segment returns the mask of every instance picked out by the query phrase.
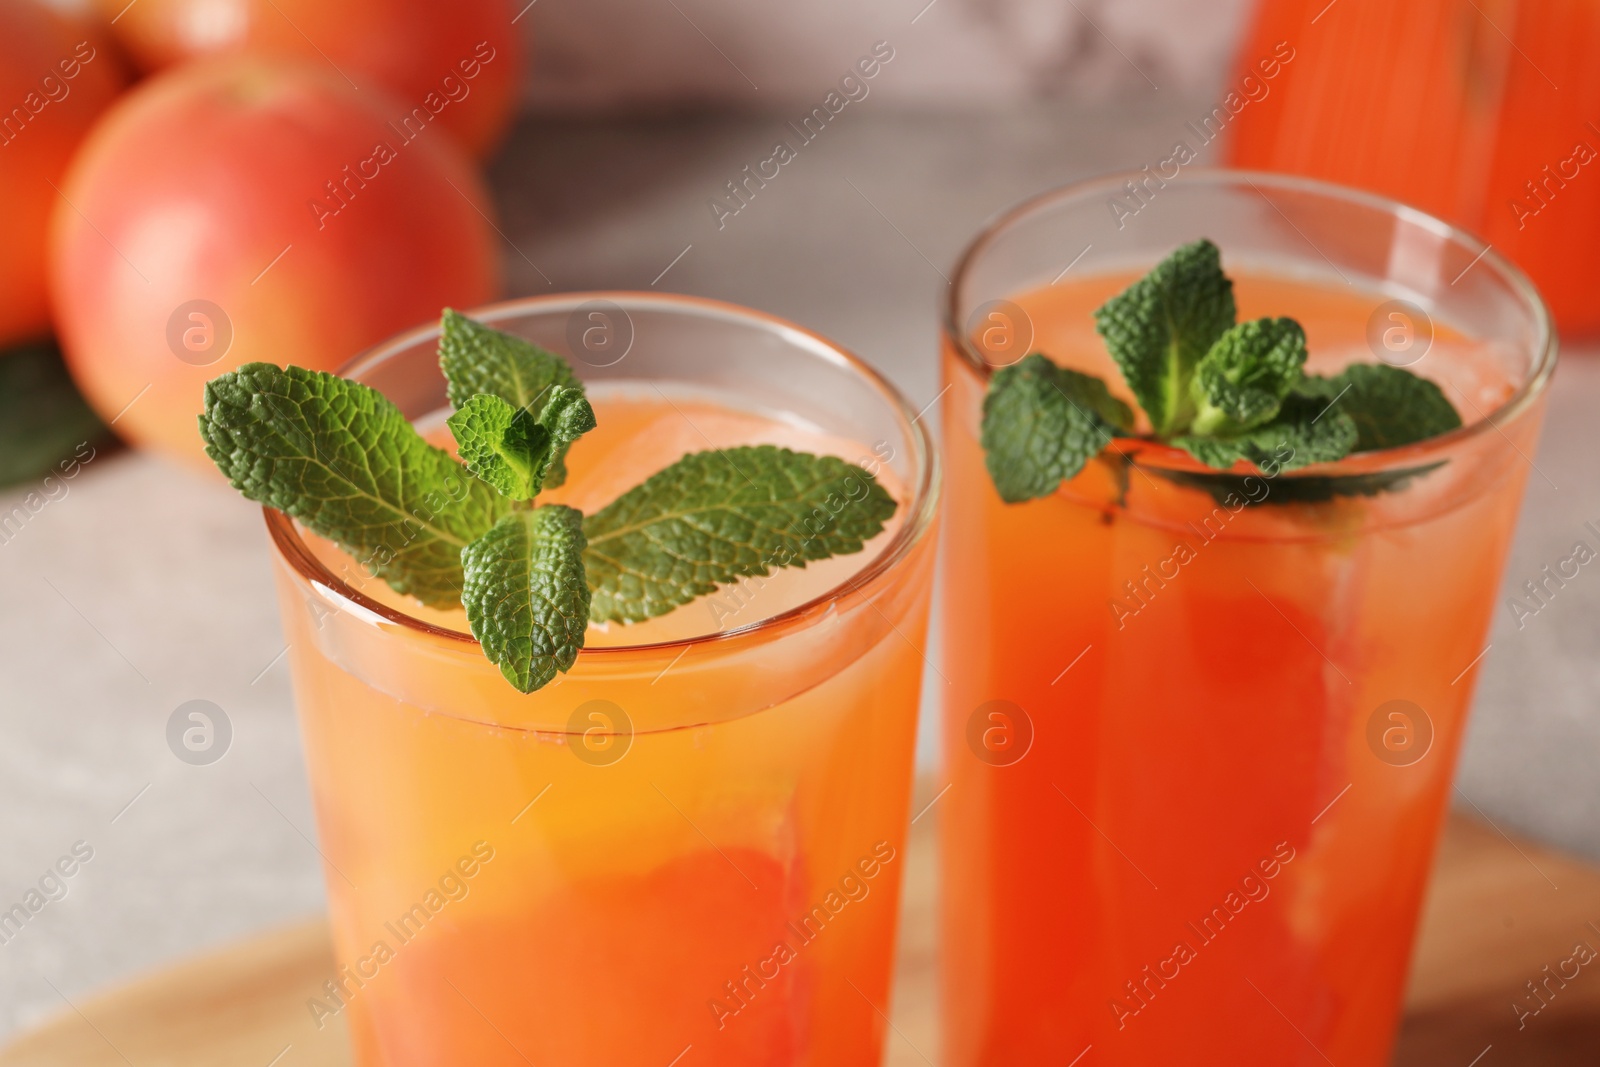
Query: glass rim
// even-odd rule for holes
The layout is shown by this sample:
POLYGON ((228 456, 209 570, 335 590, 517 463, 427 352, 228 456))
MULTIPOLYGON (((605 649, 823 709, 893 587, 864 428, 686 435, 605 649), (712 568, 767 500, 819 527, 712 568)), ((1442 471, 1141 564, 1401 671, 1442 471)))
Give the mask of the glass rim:
MULTIPOLYGON (((795 607, 733 629, 666 641, 583 647, 578 659, 673 652, 699 646, 750 641, 773 631, 785 631, 824 613, 840 598, 874 584, 898 569, 933 528, 943 476, 931 434, 905 396, 885 376, 849 350, 822 335, 776 315, 724 301, 681 294, 631 290, 593 290, 556 293, 514 298, 477 307, 462 313, 490 320, 523 312, 557 310, 596 300, 608 300, 622 306, 656 305, 669 310, 708 312, 733 317, 782 334, 798 334, 815 346, 818 354, 865 380, 887 405, 912 445, 914 463, 905 520, 874 558, 839 582, 795 607)), ((308 547, 291 516, 278 509, 263 505, 264 521, 277 552, 302 579, 325 589, 344 604, 409 630, 477 648, 480 643, 469 633, 428 622, 361 592, 329 569, 308 547)), ((348 378, 439 335, 437 323, 414 327, 365 350, 342 365, 336 373, 348 378)))
MULTIPOLYGON (((1353 453, 1338 461, 1280 473, 1285 478, 1328 476, 1328 472, 1346 464, 1361 467, 1413 461, 1416 454, 1451 448, 1522 414, 1546 388, 1554 371, 1559 344, 1553 318, 1541 294, 1522 270, 1472 233, 1401 201, 1375 193, 1314 178, 1268 171, 1219 167, 1190 168, 1168 184, 1213 187, 1248 185, 1260 193, 1262 186, 1289 192, 1310 193, 1380 211, 1425 229, 1476 254, 1470 265, 1485 265, 1497 272, 1534 318, 1537 331, 1533 361, 1525 378, 1506 399, 1478 420, 1416 443, 1353 453)), ((1144 171, 1128 169, 1084 179, 1038 193, 991 215, 956 259, 940 317, 942 330, 965 362, 985 381, 997 368, 984 360, 959 322, 960 305, 968 277, 990 245, 1015 224, 1042 208, 1122 189, 1125 182, 1143 177, 1144 171)), ((1143 443, 1160 445, 1147 437, 1125 438, 1143 443)))

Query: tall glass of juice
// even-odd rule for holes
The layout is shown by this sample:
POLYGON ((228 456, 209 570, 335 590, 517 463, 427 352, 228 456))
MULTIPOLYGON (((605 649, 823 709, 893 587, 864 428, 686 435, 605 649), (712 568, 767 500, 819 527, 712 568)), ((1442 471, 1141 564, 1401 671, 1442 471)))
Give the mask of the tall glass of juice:
MULTIPOLYGON (((592 624, 575 667, 532 695, 517 693, 471 639, 464 613, 428 609, 404 598, 280 512, 266 512, 326 874, 338 970, 310 1006, 319 1019, 346 1018, 360 1067, 558 1064, 870 1065, 881 1055, 909 795, 939 478, 929 439, 902 398, 861 361, 814 333, 750 310, 673 295, 567 294, 505 303, 474 315, 568 358, 587 388, 599 425, 568 453, 566 483, 549 497, 591 512, 686 453, 765 443, 836 456, 870 469, 899 504, 886 527, 860 551, 746 580, 640 624, 592 624)), ((352 363, 343 373, 384 393, 438 444, 447 407, 433 327, 404 335, 352 363)))
POLYGON ((1147 172, 1088 182, 1031 200, 998 219, 969 246, 953 282, 944 322, 946 460, 954 499, 944 530, 945 743, 952 785, 942 804, 945 1019, 951 1066, 1253 1064, 1373 1067, 1388 1063, 1420 904, 1516 515, 1529 472, 1556 344, 1547 312, 1525 278, 1489 248, 1450 226, 1392 201, 1301 178, 1203 170, 1160 181, 1147 172), (1093 311, 1175 248, 1205 236, 1218 246, 1243 319, 1289 315, 1305 328, 1311 373, 1382 361, 1435 381, 1464 419, 1460 430, 1310 468, 1213 470, 1134 431, 1121 437, 1051 495, 1007 505, 992 486, 978 432, 986 386, 995 369, 1037 351, 1132 398, 1096 329, 1093 311))

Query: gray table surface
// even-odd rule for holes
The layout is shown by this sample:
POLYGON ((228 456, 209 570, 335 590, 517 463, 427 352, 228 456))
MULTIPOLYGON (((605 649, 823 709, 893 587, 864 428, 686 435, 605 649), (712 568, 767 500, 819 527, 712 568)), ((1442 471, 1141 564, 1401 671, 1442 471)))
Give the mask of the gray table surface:
MULTIPOLYGON (((322 908, 321 878, 259 512, 227 490, 146 455, 102 457, 0 549, 0 907, 8 907, 80 839, 95 849, 67 892, 0 949, 0 1036, 139 971, 322 908), (235 733, 225 759, 201 768, 175 760, 164 734, 174 707, 197 697, 224 707, 235 733)), ((783 120, 750 116, 525 123, 491 172, 502 205, 510 293, 590 288, 661 288, 743 302, 807 324, 841 341, 887 372, 919 405, 936 396, 934 304, 956 252, 988 215, 1025 195, 1093 173, 1161 158, 1187 116, 1208 110, 1208 101, 1152 93, 1139 104, 1041 105, 1008 113, 898 113, 867 104, 849 110, 720 231, 706 202, 745 165, 766 157, 783 120)), ((1520 631, 1499 613, 1460 777, 1463 796, 1495 822, 1600 857, 1597 617, 1600 583, 1587 569, 1520 631)), ((1571 351, 1556 380, 1536 474, 1507 576, 1508 591, 1567 553, 1600 508, 1592 464, 1600 399, 1600 353, 1571 351)), ((936 758, 925 729, 923 761, 936 758)), ((17 501, 0 494, 0 513, 17 501)))

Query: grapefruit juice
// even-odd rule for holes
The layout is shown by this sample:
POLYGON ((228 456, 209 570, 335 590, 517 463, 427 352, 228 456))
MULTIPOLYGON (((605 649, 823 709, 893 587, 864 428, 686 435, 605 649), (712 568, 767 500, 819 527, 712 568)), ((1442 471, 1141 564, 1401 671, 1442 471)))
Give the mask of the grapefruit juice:
POLYGON ((366 575, 340 551, 271 514, 280 593, 318 823, 339 970, 309 1006, 317 1017, 344 1016, 362 1067, 467 1063, 850 1064, 876 1063, 881 1050, 901 874, 927 603, 927 483, 916 437, 857 441, 790 414, 739 402, 733 393, 650 380, 590 382, 599 427, 572 448, 559 500, 590 512, 688 451, 772 443, 869 465, 900 505, 888 527, 860 552, 734 585, 640 625, 592 624, 577 667, 530 696, 515 692, 468 638, 464 613, 422 609, 366 575))
MULTIPOLYGON (((1304 472, 1267 469, 1223 476, 1151 440, 1120 439, 1050 497, 1004 504, 991 485, 977 431, 988 374, 976 333, 946 336, 945 457, 957 502, 945 520, 943 619, 948 690, 944 735, 952 786, 941 808, 947 1050, 952 1067, 1049 1064, 1260 1063, 1379 1067, 1389 1059, 1419 909, 1538 427, 1537 403, 1487 428, 1481 414, 1504 410, 1523 383, 1518 352, 1436 322, 1428 354, 1407 369, 1438 381, 1469 425, 1451 436, 1304 472)), ((1305 326, 1312 374, 1372 359, 1367 327, 1386 294, 1330 278, 1252 269, 1231 263, 1240 320, 1288 315, 1305 326)), ((1144 272, 1086 274, 1010 295, 1010 313, 1057 364, 1098 375, 1132 403, 1094 325, 1093 310, 1144 272)))

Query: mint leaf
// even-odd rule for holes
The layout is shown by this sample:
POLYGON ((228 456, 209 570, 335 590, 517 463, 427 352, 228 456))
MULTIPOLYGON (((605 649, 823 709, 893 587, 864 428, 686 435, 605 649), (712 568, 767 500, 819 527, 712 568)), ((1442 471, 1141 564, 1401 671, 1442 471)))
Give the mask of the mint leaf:
POLYGON ((498 490, 501 495, 516 500, 529 500, 538 494, 542 485, 542 468, 547 465, 551 449, 550 435, 527 409, 514 407, 499 397, 491 394, 477 394, 448 418, 447 423, 457 443, 459 455, 469 471, 498 490))
POLYGON ((525 694, 538 689, 572 667, 584 642, 591 596, 585 580, 583 556, 585 542, 581 512, 560 504, 512 511, 460 553, 466 581, 461 596, 472 632, 489 658, 512 685, 525 694))
POLYGON ((552 387, 559 385, 581 388, 568 363, 559 356, 524 339, 486 326, 451 309, 445 309, 442 315, 439 348, 441 368, 447 380, 449 401, 459 409, 473 396, 482 393, 497 395, 516 407, 534 407, 552 387))
POLYGON ((553 388, 538 421, 549 429, 555 441, 551 458, 543 477, 543 486, 553 488, 564 484, 567 476, 565 458, 571 443, 596 426, 595 415, 584 394, 582 382, 570 387, 558 385, 553 388))
POLYGON ((1134 421, 1129 407, 1110 395, 1103 380, 1058 366, 1036 352, 994 373, 984 399, 980 438, 991 479, 1002 500, 1013 503, 1049 495, 1064 481, 1073 477, 1120 430, 1128 430, 1134 421))
POLYGON ((868 471, 835 457, 810 455, 764 444, 689 454, 657 473, 583 521, 588 547, 583 557, 592 599, 591 616, 595 621, 636 621, 659 615, 743 577, 765 576, 778 568, 860 551, 894 513, 897 504, 868 471))
POLYGON ((1234 506, 1241 500, 1248 506, 1264 506, 1324 503, 1342 497, 1360 496, 1367 497, 1403 489, 1412 481, 1443 466, 1446 460, 1415 467, 1350 475, 1311 475, 1265 480, 1262 475, 1184 471, 1162 467, 1146 467, 1149 473, 1179 485, 1205 491, 1218 503, 1234 506), (1261 495, 1260 487, 1264 482, 1268 487, 1265 495, 1261 495))
POLYGON ((552 390, 537 419, 538 423, 547 428, 557 445, 568 445, 597 426, 596 416, 581 387, 557 386, 552 390))
POLYGON ((1357 437, 1355 424, 1348 414, 1330 409, 1318 398, 1292 393, 1283 401, 1277 417, 1270 422, 1230 437, 1179 436, 1170 442, 1210 467, 1225 470, 1245 459, 1259 467, 1286 470, 1343 459, 1354 448, 1357 437))
POLYGON ((564 386, 555 386, 537 419, 527 408, 516 408, 497 395, 477 394, 447 420, 463 461, 472 473, 495 487, 501 494, 515 500, 530 500, 543 489, 556 458, 570 443, 596 425, 594 414, 581 390, 564 386))
POLYGON ((1333 377, 1306 376, 1297 391, 1335 405, 1353 419, 1359 434, 1354 451, 1368 451, 1403 446, 1457 429, 1463 424, 1459 414, 1437 384, 1401 368, 1379 363, 1350 365, 1333 377))
POLYGON ((1219 251, 1212 242, 1203 239, 1178 248, 1145 276, 1095 311, 1097 328, 1157 435, 1168 436, 1188 427, 1194 408, 1189 389, 1195 367, 1227 329, 1233 325, 1236 311, 1231 282, 1222 271, 1219 251))
POLYGON ((1282 401, 1301 378, 1306 355, 1305 335, 1297 321, 1287 318, 1263 318, 1233 326, 1222 335, 1196 367, 1190 390, 1195 412, 1189 432, 1196 435, 1227 437, 1270 421, 1277 414, 1282 401))
POLYGON ((427 444, 395 405, 372 388, 322 372, 251 362, 208 383, 199 427, 209 456, 247 498, 284 511, 316 533, 338 543, 397 590, 438 608, 457 603, 462 583, 461 549, 492 527, 508 505, 486 485, 470 477, 446 451, 427 444))
MULTIPOLYGON (((447 308, 442 315, 439 348, 441 369, 447 378, 449 402, 459 411, 477 394, 495 394, 513 406, 538 413, 555 387, 583 388, 565 359, 524 339, 486 326, 447 308)), ((553 488, 565 482, 564 447, 558 450, 544 484, 553 488)))

